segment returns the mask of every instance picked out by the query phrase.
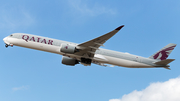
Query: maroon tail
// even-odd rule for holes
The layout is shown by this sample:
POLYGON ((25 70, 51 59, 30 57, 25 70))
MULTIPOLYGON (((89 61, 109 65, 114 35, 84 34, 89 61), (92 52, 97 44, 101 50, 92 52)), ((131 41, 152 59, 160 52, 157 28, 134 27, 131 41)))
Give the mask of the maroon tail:
POLYGON ((148 58, 159 60, 163 60, 167 59, 167 58, 172 51, 176 46, 176 44, 173 44, 171 43, 169 44, 157 52, 148 58))

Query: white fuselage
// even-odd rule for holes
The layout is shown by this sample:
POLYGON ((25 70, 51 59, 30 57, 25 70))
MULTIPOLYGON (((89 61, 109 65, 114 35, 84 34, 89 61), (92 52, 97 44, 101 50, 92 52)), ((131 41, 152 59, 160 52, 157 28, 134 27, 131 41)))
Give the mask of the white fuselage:
MULTIPOLYGON (((63 43, 70 44, 76 46, 79 44, 63 41, 54 39, 43 37, 32 35, 29 34, 25 36, 22 35, 24 34, 17 34, 20 36, 15 37, 11 37, 9 36, 3 39, 6 44, 11 45, 19 46, 34 49, 49 52, 58 54, 69 57, 79 60, 83 56, 78 56, 74 54, 70 54, 64 53, 60 51, 62 42, 63 43)), ((92 59, 92 63, 95 63, 100 65, 105 64, 111 64, 111 65, 127 67, 134 68, 143 68, 154 67, 156 66, 152 63, 157 61, 152 59, 151 59, 125 53, 114 51, 103 49, 100 48, 100 49, 96 51, 94 56, 92 59)))

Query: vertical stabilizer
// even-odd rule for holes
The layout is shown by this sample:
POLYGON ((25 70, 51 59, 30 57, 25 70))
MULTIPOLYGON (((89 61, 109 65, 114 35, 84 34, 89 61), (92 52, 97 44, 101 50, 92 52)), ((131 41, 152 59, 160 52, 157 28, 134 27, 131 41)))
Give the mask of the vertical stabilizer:
POLYGON ((163 48, 148 58, 159 60, 161 61, 167 59, 167 58, 175 47, 176 47, 176 44, 171 43, 167 45, 163 48))

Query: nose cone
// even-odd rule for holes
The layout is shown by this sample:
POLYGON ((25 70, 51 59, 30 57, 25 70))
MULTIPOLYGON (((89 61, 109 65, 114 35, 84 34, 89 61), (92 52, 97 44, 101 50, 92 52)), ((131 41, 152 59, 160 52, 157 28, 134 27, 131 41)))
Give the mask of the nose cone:
POLYGON ((3 40, 4 42, 7 41, 7 37, 6 36, 3 40))
POLYGON ((9 44, 8 39, 8 37, 6 37, 3 39, 4 43, 9 44))

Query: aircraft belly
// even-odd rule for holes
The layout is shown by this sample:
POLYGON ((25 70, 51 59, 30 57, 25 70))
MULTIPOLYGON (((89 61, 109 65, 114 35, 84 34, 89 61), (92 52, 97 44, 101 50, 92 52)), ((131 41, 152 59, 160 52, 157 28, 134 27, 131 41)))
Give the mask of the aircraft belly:
POLYGON ((142 63, 129 60, 127 60, 119 58, 112 57, 108 56, 103 56, 108 60, 108 64, 112 64, 113 65, 125 67, 134 68, 142 68, 153 67, 153 66, 146 64, 142 63))
POLYGON ((96 61, 103 62, 107 62, 108 61, 104 56, 99 54, 95 54, 93 60, 96 61))

